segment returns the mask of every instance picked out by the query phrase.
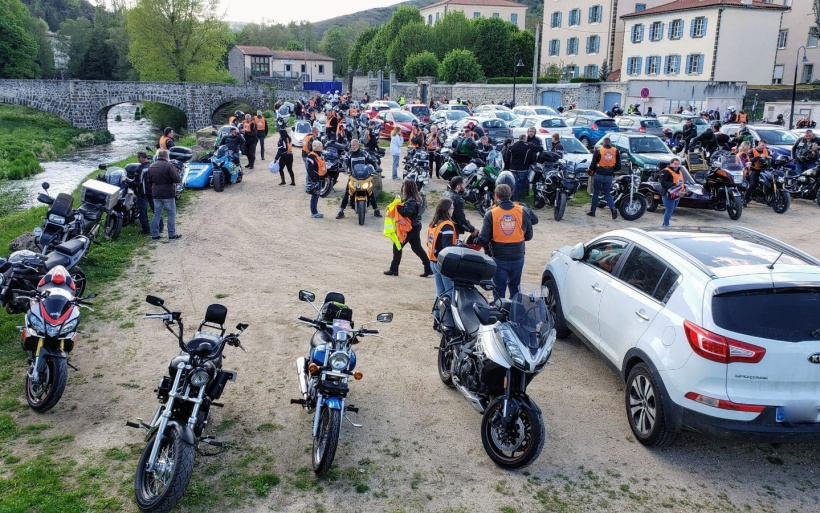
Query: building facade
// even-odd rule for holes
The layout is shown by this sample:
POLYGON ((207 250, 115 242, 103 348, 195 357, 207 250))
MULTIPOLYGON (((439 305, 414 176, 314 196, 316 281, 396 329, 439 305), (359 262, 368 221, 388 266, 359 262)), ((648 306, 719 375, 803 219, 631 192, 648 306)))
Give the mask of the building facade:
POLYGON ((231 75, 243 83, 250 81, 254 77, 297 79, 310 82, 317 81, 333 81, 333 58, 307 51, 273 51, 265 47, 247 46, 237 45, 228 52, 228 68, 231 75))
POLYGON ((623 25, 623 46, 620 77, 622 81, 645 80, 671 80, 725 82, 744 82, 754 84, 769 84, 775 60, 777 39, 783 13, 788 7, 755 0, 677 0, 647 10, 622 15, 623 25))
POLYGON ((458 11, 463 12, 466 18, 499 18, 517 25, 520 30, 525 30, 525 23, 526 5, 506 0, 444 0, 420 9, 420 13, 427 25, 433 25, 450 12, 458 11))
POLYGON ((791 8, 788 12, 784 13, 777 41, 777 54, 771 80, 771 84, 793 84, 795 80, 795 63, 799 64, 796 76, 797 83, 809 83, 820 80, 820 49, 818 43, 818 29, 812 0, 773 0, 774 2, 791 8), (804 52, 809 62, 803 62, 804 52))

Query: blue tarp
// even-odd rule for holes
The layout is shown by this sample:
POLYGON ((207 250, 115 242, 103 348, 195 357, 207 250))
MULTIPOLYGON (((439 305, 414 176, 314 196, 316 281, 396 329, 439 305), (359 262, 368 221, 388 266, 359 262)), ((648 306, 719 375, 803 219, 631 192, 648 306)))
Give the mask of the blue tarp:
POLYGON ((303 83, 303 90, 314 90, 319 92, 323 94, 337 90, 343 91, 342 85, 343 86, 342 82, 307 82, 307 81, 303 83))

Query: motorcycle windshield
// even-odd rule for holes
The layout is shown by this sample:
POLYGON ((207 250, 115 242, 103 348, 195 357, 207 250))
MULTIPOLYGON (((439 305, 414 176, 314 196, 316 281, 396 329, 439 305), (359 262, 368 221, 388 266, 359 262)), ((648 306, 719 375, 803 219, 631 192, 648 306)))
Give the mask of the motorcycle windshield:
POLYGON ((487 165, 499 170, 503 169, 504 164, 502 154, 495 150, 493 150, 489 153, 487 161, 487 165))
POLYGON ((549 341, 555 339, 549 337, 553 327, 552 321, 548 314, 546 303, 543 297, 534 295, 524 295, 519 293, 511 299, 511 305, 508 324, 518 338, 533 356, 549 341))
POLYGON ((351 173, 352 177, 357 180, 364 180, 370 177, 373 171, 372 166, 368 165, 356 164, 351 173))
POLYGON ((55 293, 54 293, 43 299, 41 312, 45 314, 44 318, 51 323, 55 323, 71 308, 70 299, 67 295, 55 293))

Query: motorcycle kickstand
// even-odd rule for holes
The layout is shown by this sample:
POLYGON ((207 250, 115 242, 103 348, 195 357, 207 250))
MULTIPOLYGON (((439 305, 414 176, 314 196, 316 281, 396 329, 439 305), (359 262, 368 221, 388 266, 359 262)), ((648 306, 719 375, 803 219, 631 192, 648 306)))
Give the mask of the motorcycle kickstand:
POLYGON ((70 363, 70 361, 66 360, 66 364, 74 370, 78 372, 80 372, 80 369, 79 369, 70 363))
POLYGON ((348 415, 347 413, 348 411, 356 413, 358 413, 358 408, 351 406, 347 406, 346 408, 345 406, 345 411, 343 414, 344 418, 354 427, 361 427, 364 425, 362 424, 358 424, 352 421, 348 415))

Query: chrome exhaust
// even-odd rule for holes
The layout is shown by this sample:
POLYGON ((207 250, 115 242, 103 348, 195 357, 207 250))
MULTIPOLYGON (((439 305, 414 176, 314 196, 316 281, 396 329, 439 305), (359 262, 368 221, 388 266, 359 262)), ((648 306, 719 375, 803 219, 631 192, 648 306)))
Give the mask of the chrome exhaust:
POLYGON ((298 357, 296 361, 297 369, 297 374, 299 381, 300 392, 302 393, 304 399, 307 400, 308 398, 308 390, 306 370, 306 358, 302 357, 298 357))

